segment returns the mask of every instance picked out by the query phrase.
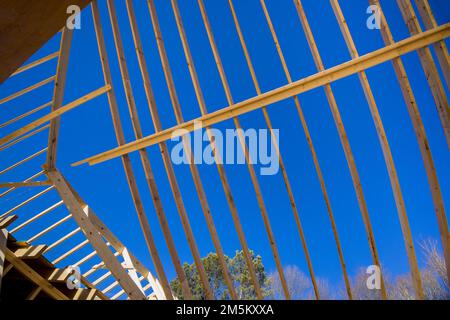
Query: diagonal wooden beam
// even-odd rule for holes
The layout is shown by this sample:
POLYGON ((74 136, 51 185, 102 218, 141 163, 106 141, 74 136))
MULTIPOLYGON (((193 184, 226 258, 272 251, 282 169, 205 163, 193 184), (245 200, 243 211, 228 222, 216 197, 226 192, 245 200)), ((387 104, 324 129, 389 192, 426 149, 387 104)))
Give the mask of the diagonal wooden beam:
MULTIPOLYGON (((70 50, 73 34, 73 30, 66 28, 65 27, 62 32, 60 44, 59 56, 55 79, 51 111, 56 111, 62 107, 68 67, 70 50)), ((59 131, 60 123, 60 117, 51 120, 50 124, 48 142, 48 150, 46 163, 49 169, 55 168, 56 158, 56 151, 59 131)))
MULTIPOLYGON (((439 76, 437 67, 434 61, 431 50, 427 47, 418 50, 418 54, 430 88, 432 93, 447 142, 448 148, 450 148, 450 108, 443 84, 439 76)), ((421 27, 410 0, 397 0, 398 5, 402 13, 403 18, 412 36, 413 35, 423 32, 421 27)))
POLYGON ((46 186, 51 185, 51 182, 47 181, 32 181, 28 182, 8 182, 0 183, 0 188, 23 187, 33 187, 46 186))
MULTIPOLYGON (((381 262, 380 262, 370 218, 368 208, 354 157, 346 131, 339 110, 335 97, 330 84, 326 84, 324 88, 326 95, 334 120, 345 155, 360 209, 368 240, 373 262, 376 265, 381 268, 381 262)), ((301 1, 299 0, 295 0, 295 5, 305 34, 309 47, 317 68, 319 72, 323 72, 325 68, 313 35, 301 1)), ((380 274, 381 282, 381 295, 382 299, 387 299, 387 293, 383 277, 380 274)))
POLYGON ((59 51, 57 52, 55 52, 44 57, 36 60, 32 62, 17 69, 11 76, 11 77, 15 75, 19 74, 25 71, 29 70, 42 64, 52 60, 53 59, 58 57, 59 55, 59 51))
MULTIPOLYGON (((424 299, 423 287, 412 236, 405 204, 397 172, 392 154, 387 137, 372 90, 365 72, 361 71, 358 75, 362 87, 365 94, 378 136, 384 157, 396 205, 401 227, 411 272, 412 280, 417 299, 424 299)), ((330 0, 333 9, 350 54, 353 59, 359 56, 356 46, 340 6, 338 0, 330 0)))
MULTIPOLYGON (((128 155, 122 156, 122 162, 132 198, 148 248, 159 279, 161 280, 165 296, 169 299, 173 299, 170 285, 168 281, 154 241, 150 226, 148 222, 139 191, 130 159, 128 155)), ((101 22, 97 1, 94 0, 92 4, 92 11, 97 42, 102 68, 105 83, 112 84, 112 78, 101 22)), ((112 119, 115 133, 118 145, 125 145, 125 140, 116 98, 114 91, 112 89, 107 95, 112 119)))
POLYGON ((62 175, 57 170, 51 170, 46 173, 60 195, 66 206, 92 246, 100 257, 104 263, 113 274, 116 279, 131 299, 136 299, 141 300, 146 298, 130 278, 119 262, 105 243, 98 232, 84 212, 81 205, 71 191, 62 175))
MULTIPOLYGON (((447 89, 450 88, 450 55, 449 57, 447 46, 444 39, 433 44, 440 65, 445 79, 447 84, 447 89)), ((425 25, 426 29, 432 29, 438 27, 438 25, 434 17, 433 13, 429 4, 428 0, 415 0, 418 9, 422 19, 425 25)))
MULTIPOLYGON (((252 258, 237 209, 223 164, 223 160, 219 152, 214 152, 215 161, 223 188, 226 195, 226 199, 228 204, 239 240, 242 247, 245 260, 256 295, 258 299, 264 299, 256 274, 252 258)), ((171 0, 172 6, 177 25, 178 30, 182 43, 189 70, 202 116, 203 115, 207 114, 206 104, 204 98, 197 74, 195 66, 183 24, 177 1, 175 0, 171 0)), ((210 141, 212 150, 217 150, 214 137, 210 127, 206 127, 206 132, 210 141)))
MULTIPOLYGON (((267 210, 260 186, 253 164, 254 163, 250 156, 241 125, 239 119, 236 117, 232 117, 233 121, 238 133, 238 139, 244 154, 251 181, 254 189, 258 205, 264 225, 278 273, 285 297, 288 301, 290 298, 289 288, 287 284, 275 239, 272 229, 267 210)), ((207 34, 209 42, 221 80, 223 88, 227 98, 228 104, 232 105, 234 102, 228 82, 223 66, 209 21, 207 13, 204 4, 202 0, 198 0, 198 4, 200 8, 202 18, 207 34)))
POLYGON ((201 123, 203 127, 209 126, 249 112, 311 90, 355 74, 359 72, 397 58, 405 54, 447 38, 450 36, 450 23, 432 29, 395 43, 393 42, 385 47, 323 71, 267 92, 260 95, 226 107, 219 110, 153 134, 77 162, 73 163, 72 167, 85 163, 92 165, 100 163, 170 139, 193 131, 198 128, 198 124, 201 123))
POLYGON ((0 100, 0 104, 6 103, 23 95, 34 90, 54 81, 55 77, 56 76, 52 76, 32 85, 1 99, 0 100))
POLYGON ((27 157, 12 165, 0 171, 0 175, 1 175, 23 164, 24 163, 29 161, 33 159, 38 156, 47 151, 47 148, 45 148, 27 157))
POLYGON ((14 253, 8 249, 6 249, 6 258, 14 267, 17 270, 34 283, 39 286, 42 290, 55 299, 60 300, 69 300, 69 298, 59 290, 51 284, 48 280, 44 278, 27 264, 27 263, 16 257, 14 253))
MULTIPOLYGON (((450 285, 450 234, 448 229, 448 225, 445 208, 435 167, 428 140, 414 94, 401 58, 397 58, 392 61, 404 98, 414 129, 418 142, 424 164, 432 196, 440 234, 447 271, 448 281, 450 285)), ((386 19, 382 12, 382 8, 378 0, 368 0, 370 4, 377 5, 381 13, 381 33, 386 46, 392 45, 394 40, 386 19)))

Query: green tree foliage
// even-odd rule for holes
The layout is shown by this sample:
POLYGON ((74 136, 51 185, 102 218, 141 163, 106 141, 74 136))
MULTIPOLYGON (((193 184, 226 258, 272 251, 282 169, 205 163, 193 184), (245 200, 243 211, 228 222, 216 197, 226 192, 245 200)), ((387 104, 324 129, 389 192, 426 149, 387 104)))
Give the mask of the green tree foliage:
MULTIPOLYGON (((232 278, 235 289, 239 299, 256 299, 256 294, 254 290, 246 262, 242 251, 236 251, 236 255, 232 258, 225 256, 230 274, 232 278)), ((230 299, 229 292, 223 277, 223 272, 216 253, 211 253, 201 259, 209 280, 210 285, 215 295, 216 299, 230 299)), ((204 300, 206 297, 195 264, 184 263, 183 268, 185 273, 194 299, 204 300)), ((270 287, 271 287, 270 279, 265 270, 261 256, 256 256, 251 250, 253 265, 261 288, 265 297, 271 295, 270 287)), ((177 278, 170 282, 174 295, 179 299, 183 299, 182 289, 180 281, 177 278)))

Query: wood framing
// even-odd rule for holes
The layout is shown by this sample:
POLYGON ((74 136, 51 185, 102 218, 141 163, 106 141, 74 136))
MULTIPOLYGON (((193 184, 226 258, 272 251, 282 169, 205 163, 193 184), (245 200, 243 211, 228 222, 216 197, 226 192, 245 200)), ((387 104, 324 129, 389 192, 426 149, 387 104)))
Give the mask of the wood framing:
POLYGON ((184 123, 161 131, 102 153, 74 163, 73 167, 85 163, 92 165, 100 163, 120 156, 170 139, 178 136, 182 133, 191 132, 198 127, 194 125, 201 122, 203 127, 209 126, 249 112, 308 91, 349 76, 372 67, 399 57, 405 54, 444 39, 450 36, 450 23, 438 27, 389 45, 357 58, 302 79, 280 87, 260 95, 229 106, 190 121, 184 123))

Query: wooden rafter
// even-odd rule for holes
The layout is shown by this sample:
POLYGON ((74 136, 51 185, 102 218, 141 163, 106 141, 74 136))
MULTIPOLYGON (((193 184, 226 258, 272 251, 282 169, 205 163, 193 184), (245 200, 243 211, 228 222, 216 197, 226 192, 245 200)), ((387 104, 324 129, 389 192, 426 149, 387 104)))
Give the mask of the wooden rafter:
POLYGON ((393 42, 387 46, 339 65, 283 86, 260 95, 226 107, 219 110, 164 130, 91 157, 74 163, 73 167, 85 163, 92 165, 100 163, 149 146, 154 145, 185 133, 194 131, 197 127, 196 124, 202 123, 203 127, 209 126, 249 112, 311 90, 352 75, 380 64, 394 59, 398 59, 400 56, 444 39, 450 37, 450 22, 433 29, 429 30, 395 43, 393 42))

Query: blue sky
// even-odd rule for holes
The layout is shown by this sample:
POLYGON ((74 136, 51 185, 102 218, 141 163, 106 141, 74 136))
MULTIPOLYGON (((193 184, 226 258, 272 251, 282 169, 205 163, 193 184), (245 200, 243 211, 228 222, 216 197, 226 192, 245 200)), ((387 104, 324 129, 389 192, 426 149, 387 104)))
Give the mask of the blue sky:
MULTIPOLYGON (((119 238, 153 271, 153 266, 139 226, 120 160, 116 159, 94 166, 70 167, 71 163, 116 146, 106 95, 91 101, 62 117, 57 165, 75 188, 119 238)), ((405 273, 409 270, 397 213, 383 157, 371 116, 357 76, 352 76, 332 84, 359 170, 381 260, 392 274, 405 273)), ((342 275, 327 213, 306 141, 292 98, 268 107, 274 127, 280 129, 281 150, 294 191, 316 275, 337 284, 342 280, 342 275)), ((394 156, 415 242, 428 237, 439 239, 437 222, 423 164, 410 119, 391 63, 385 63, 367 71, 394 156)), ((359 267, 371 265, 370 252, 347 164, 323 89, 319 88, 299 96, 314 141, 334 212, 348 270, 353 275, 359 267)), ((255 0, 235 0, 234 4, 263 93, 287 83, 259 2, 255 0)), ((206 0, 205 4, 235 102, 256 95, 233 22, 226 0, 206 0)), ((432 151, 447 212, 450 208, 450 156, 433 99, 417 54, 412 52, 403 58, 421 113, 432 151)), ((282 177, 280 173, 274 176, 259 177, 283 265, 297 265, 307 273, 306 264, 282 177)), ((74 33, 65 97, 66 103, 102 86, 103 82, 90 8, 82 12, 81 29, 74 33)), ((209 112, 228 106, 208 42, 196 1, 180 0, 179 6, 209 112)), ((292 0, 275 1, 268 0, 267 4, 293 79, 297 80, 317 72, 292 0)), ((276 270, 246 165, 226 165, 226 170, 250 248, 263 257, 264 264, 269 271, 276 270)), ((156 0, 156 6, 185 121, 196 118, 200 113, 182 49, 171 7, 168 1, 156 0)), ((349 55, 329 2, 304 0, 303 4, 326 68, 350 60, 349 55)), ((158 53, 147 7, 144 1, 134 1, 139 26, 157 105, 164 129, 176 124, 158 53)), ((229 256, 240 248, 216 167, 200 164, 199 169, 224 250, 229 256)), ((148 150, 165 211, 182 261, 193 262, 175 206, 158 147, 153 145, 148 150)), ((133 45, 124 1, 115 1, 132 83, 144 134, 154 133, 133 45)), ((202 256, 214 250, 187 165, 175 169, 188 215, 202 256)), ((361 55, 383 47, 379 31, 366 29, 367 1, 339 1, 361 55)), ((175 273, 154 209, 138 155, 134 152, 131 157, 144 204, 161 258, 170 279, 175 273)), ((116 57, 106 5, 100 0, 100 9, 119 107, 127 141, 134 139, 116 57)), ((1 123, 48 101, 52 95, 52 86, 48 85, 12 101, 0 108, 1 123)), ((0 88, 1 98, 28 85, 51 76, 57 64, 53 61, 7 80, 0 88)), ((40 134, 1 153, 0 164, 2 169, 43 148, 47 142, 45 134, 40 134)), ((409 35, 395 1, 381 1, 395 40, 401 40, 409 35)), ((27 178, 37 172, 43 156, 1 177, 3 182, 27 178)), ((18 211, 19 215, 27 216, 40 211, 58 200, 54 193, 18 211)), ((22 189, 0 199, 4 211, 33 194, 35 190, 22 189)), ((450 21, 450 10, 445 0, 429 0, 440 24, 450 21)), ((244 128, 266 128, 260 110, 239 117, 244 128)), ((60 42, 58 35, 32 57, 31 61, 57 50, 60 42)), ((0 130, 1 135, 7 134, 28 121, 24 120, 0 130)), ((233 128, 232 120, 214 126, 220 129, 233 128)), ((63 232, 47 236, 49 241, 62 236, 63 232)), ((54 214, 63 217, 66 210, 60 207, 54 214)), ((47 111, 42 111, 27 120, 42 116, 47 111)), ((35 223, 44 225, 52 216, 35 223)))

